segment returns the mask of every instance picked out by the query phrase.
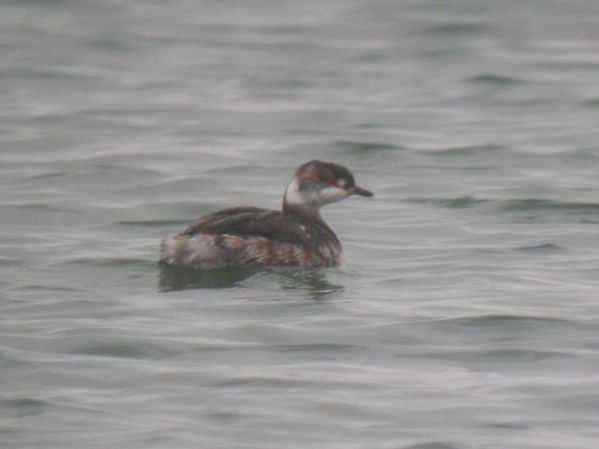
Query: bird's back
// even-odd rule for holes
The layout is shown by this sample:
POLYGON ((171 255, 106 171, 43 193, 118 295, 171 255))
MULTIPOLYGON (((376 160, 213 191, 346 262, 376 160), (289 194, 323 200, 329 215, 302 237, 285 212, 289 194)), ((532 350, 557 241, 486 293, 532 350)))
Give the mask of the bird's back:
POLYGON ((222 210, 200 218, 179 234, 164 238, 161 247, 161 261, 169 265, 203 269, 213 269, 231 266, 273 265, 304 267, 333 267, 339 264, 342 250, 339 241, 334 233, 326 224, 284 212, 250 207, 236 207, 222 210))

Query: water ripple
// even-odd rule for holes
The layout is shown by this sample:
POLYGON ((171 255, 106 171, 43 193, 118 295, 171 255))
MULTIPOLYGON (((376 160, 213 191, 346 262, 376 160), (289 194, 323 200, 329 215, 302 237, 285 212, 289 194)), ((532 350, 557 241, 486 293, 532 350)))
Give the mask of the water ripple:
POLYGON ((521 84, 523 81, 517 78, 493 73, 485 73, 466 78, 465 81, 474 84, 480 84, 500 87, 521 84))
POLYGON ((571 201, 565 201, 534 198, 516 198, 498 202, 498 210, 521 212, 521 211, 550 212, 556 211, 560 212, 580 214, 591 214, 596 215, 599 211, 599 203, 571 201))
POLYGON ((457 22, 453 23, 442 23, 429 26, 421 30, 421 34, 444 37, 459 36, 482 35, 489 34, 495 32, 496 28, 490 25, 480 23, 468 22, 457 22))
POLYGON ((18 399, 4 399, 0 400, 0 416, 5 419, 12 416, 21 417, 41 415, 43 413, 50 407, 50 403, 38 399, 24 398, 18 399))

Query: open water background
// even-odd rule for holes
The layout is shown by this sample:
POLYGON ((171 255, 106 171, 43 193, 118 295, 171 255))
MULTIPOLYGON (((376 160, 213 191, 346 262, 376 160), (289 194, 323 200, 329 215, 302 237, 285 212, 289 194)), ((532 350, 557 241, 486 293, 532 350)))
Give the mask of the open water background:
POLYGON ((0 447, 5 448, 182 448, 597 449, 599 437, 599 4, 596 0, 212 1, 38 1, 0 2, 0 447), (159 240, 202 214, 235 204, 279 208, 282 192, 296 166, 315 157, 350 166, 360 185, 376 192, 373 199, 351 199, 323 211, 345 245, 347 265, 343 270, 308 271, 266 270, 243 277, 238 274, 165 276, 156 265, 159 240))

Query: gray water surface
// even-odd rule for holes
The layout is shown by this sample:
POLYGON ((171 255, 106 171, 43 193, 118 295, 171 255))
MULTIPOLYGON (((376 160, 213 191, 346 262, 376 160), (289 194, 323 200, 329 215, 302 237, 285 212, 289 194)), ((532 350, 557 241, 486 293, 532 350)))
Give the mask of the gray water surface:
POLYGON ((0 440, 1 448, 183 448, 596 449, 599 436, 599 6, 596 1, 223 1, 33 1, 3 1, 0 8, 0 440), (180 230, 199 215, 236 205, 278 208, 287 183, 297 165, 314 158, 345 164, 375 198, 353 198, 323 211, 344 244, 347 266, 339 270, 269 270, 215 273, 162 272, 157 263, 160 238, 180 230))

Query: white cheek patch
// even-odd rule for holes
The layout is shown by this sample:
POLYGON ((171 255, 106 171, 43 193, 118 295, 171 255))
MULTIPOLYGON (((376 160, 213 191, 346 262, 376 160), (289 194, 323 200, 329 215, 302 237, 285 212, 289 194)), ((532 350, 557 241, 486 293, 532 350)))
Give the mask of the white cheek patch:
POLYGON ((345 189, 338 187, 328 187, 323 189, 319 196, 319 199, 322 204, 325 204, 340 201, 348 197, 349 193, 345 189))
POLYGON ((343 200, 349 196, 348 191, 343 188, 335 186, 329 186, 320 188, 308 188, 300 189, 300 182, 295 178, 288 186, 285 195, 285 204, 290 205, 294 205, 318 210, 319 206, 343 200))
POLYGON ((285 193, 285 203, 291 205, 300 205, 304 203, 305 199, 301 193, 299 183, 297 179, 293 179, 291 183, 289 184, 285 193))
POLYGON ((337 181, 337 185, 342 188, 346 188, 347 184, 348 184, 346 179, 342 178, 337 181))

